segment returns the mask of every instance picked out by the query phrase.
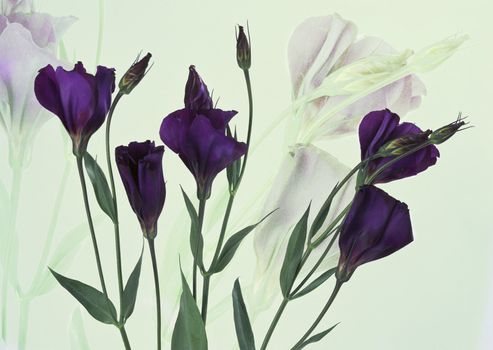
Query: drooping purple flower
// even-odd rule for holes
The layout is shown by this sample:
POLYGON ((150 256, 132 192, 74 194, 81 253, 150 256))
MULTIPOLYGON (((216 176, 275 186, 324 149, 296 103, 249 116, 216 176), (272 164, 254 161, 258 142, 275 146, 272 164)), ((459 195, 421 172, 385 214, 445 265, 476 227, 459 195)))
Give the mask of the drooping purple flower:
POLYGON ((350 210, 342 225, 339 241, 340 257, 336 275, 339 281, 344 282, 348 280, 358 266, 387 256, 399 250, 413 241, 412 229, 409 212, 407 205, 395 199, 382 190, 372 186, 364 186, 357 192, 350 210))
POLYGON ((184 100, 185 108, 195 111, 205 110, 209 110, 213 108, 213 102, 208 90, 207 86, 202 79, 195 69, 194 65, 189 66, 189 74, 185 89, 185 95, 184 100))
MULTIPOLYGON (((403 136, 424 133, 421 129, 414 124, 405 122, 399 124, 400 119, 398 115, 387 109, 384 110, 371 112, 364 117, 359 127, 359 135, 361 151, 361 159, 363 160, 376 154, 383 145, 390 141, 403 136)), ((436 163, 439 152, 435 146, 430 145, 401 159, 390 166, 377 176, 373 183, 384 183, 416 175, 436 163)), ((371 176, 374 172, 395 157, 384 157, 375 159, 369 162, 367 168, 367 176, 371 176)))
POLYGON ((144 142, 132 142, 127 146, 120 146, 115 149, 115 157, 118 169, 128 197, 131 206, 138 218, 142 228, 143 233, 146 238, 153 239, 157 233, 157 221, 162 211, 164 204, 166 195, 166 191, 162 167, 162 161, 164 150, 164 146, 155 146, 155 143, 148 140, 144 142))
POLYGON ((160 127, 160 136, 164 143, 179 156, 194 176, 196 180, 198 197, 202 199, 209 198, 213 181, 217 174, 226 168, 233 162, 246 153, 246 144, 226 135, 227 124, 237 112, 212 108, 212 103, 207 88, 193 67, 191 66, 190 73, 186 88, 185 103, 186 108, 174 112, 165 117, 160 127))
POLYGON ((72 139, 73 145, 73 151, 76 156, 82 156, 86 150, 89 139, 103 124, 111 104, 111 95, 115 87, 115 77, 114 70, 99 65, 95 76, 87 73, 82 63, 78 62, 72 71, 67 71, 60 66, 55 70, 50 64, 40 70, 35 80, 35 94, 41 105, 59 117, 72 139))

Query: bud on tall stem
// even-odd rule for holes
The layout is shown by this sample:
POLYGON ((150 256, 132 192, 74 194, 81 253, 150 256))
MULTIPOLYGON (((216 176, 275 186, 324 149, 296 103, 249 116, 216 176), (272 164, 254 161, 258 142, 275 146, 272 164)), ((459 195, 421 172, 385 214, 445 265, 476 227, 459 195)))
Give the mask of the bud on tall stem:
POLYGON ((244 26, 238 26, 238 32, 236 38, 237 42, 236 46, 237 56, 236 54, 238 66, 242 69, 246 70, 250 69, 251 65, 251 48, 250 44, 249 36, 248 34, 248 39, 244 31, 244 26))

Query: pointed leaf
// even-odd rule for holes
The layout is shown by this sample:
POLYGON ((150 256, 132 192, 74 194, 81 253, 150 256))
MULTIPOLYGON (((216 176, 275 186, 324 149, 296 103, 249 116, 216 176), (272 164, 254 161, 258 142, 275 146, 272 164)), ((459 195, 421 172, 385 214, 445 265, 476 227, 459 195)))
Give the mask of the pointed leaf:
POLYGON ((129 277, 123 292, 123 307, 122 314, 124 322, 130 317, 134 310, 137 294, 139 283, 141 268, 143 252, 143 246, 141 252, 141 253, 138 261, 129 277))
POLYGON ((96 198, 98 203, 101 208, 112 220, 115 224, 117 221, 117 216, 113 201, 113 198, 107 181, 104 173, 97 163, 87 151, 84 156, 84 162, 87 173, 93 186, 96 198))
POLYGON ((194 206, 185 192, 182 187, 182 192, 185 202, 187 210, 189 214, 191 220, 190 237, 190 244, 192 253, 198 266, 204 271, 203 258, 203 238, 201 232, 199 232, 199 221, 197 213, 194 206))
POLYGON ((315 289, 329 279, 335 272, 337 268, 333 268, 323 273, 313 281, 310 284, 300 291, 293 296, 292 299, 295 299, 300 297, 309 293, 315 289))
POLYGON ((243 239, 251 232, 261 223, 276 210, 269 213, 257 223, 249 226, 239 231, 230 237, 225 244, 218 258, 216 263, 212 266, 211 270, 213 273, 217 273, 223 270, 229 263, 232 259, 243 239))
POLYGON ((318 342, 320 340, 333 330, 338 324, 336 324, 330 328, 311 337, 306 340, 296 348, 293 348, 293 350, 300 350, 306 346, 312 343, 318 342))
POLYGON ((88 312, 97 320, 103 323, 117 325, 116 317, 116 310, 113 304, 103 293, 92 287, 79 281, 65 277, 50 269, 51 272, 60 284, 81 303, 88 312))
POLYGON ((330 210, 332 202, 334 198, 338 191, 339 183, 336 183, 336 184, 321 208, 314 220, 310 229, 309 235, 309 239, 311 239, 318 231, 322 226, 326 219, 330 210))
POLYGON ((287 247, 280 275, 280 284, 282 293, 284 297, 287 297, 293 284, 298 272, 299 265, 302 259, 306 239, 307 231, 307 224, 310 207, 309 205, 307 209, 294 228, 290 237, 287 247))
POLYGON ((237 279, 234 284, 233 293, 232 292, 235 327, 239 346, 241 350, 255 350, 255 341, 249 318, 248 314, 243 298, 239 281, 237 279))
POLYGON ((206 331, 201 316, 186 280, 182 272, 181 271, 182 287, 183 288, 180 300, 180 308, 173 332, 171 343, 171 350, 208 350, 206 331))

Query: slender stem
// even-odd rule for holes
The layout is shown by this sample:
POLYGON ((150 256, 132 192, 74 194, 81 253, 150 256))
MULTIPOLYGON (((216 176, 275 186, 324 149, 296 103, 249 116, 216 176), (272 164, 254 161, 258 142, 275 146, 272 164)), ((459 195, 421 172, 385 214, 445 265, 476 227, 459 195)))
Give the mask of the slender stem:
POLYGON ((18 350, 22 350, 26 349, 26 341, 27 337, 28 325, 30 305, 31 300, 29 299, 25 299, 21 301, 20 308, 19 328, 18 331, 18 350))
POLYGON ((117 273, 119 294, 120 306, 120 313, 119 322, 123 324, 123 292, 124 288, 123 283, 122 260, 121 255, 121 250, 119 226, 117 201, 114 177, 112 167, 112 161, 110 149, 110 133, 111 123, 114 111, 119 101, 123 95, 119 92, 118 92, 110 108, 106 124, 106 156, 109 179, 111 188, 113 205, 115 209, 115 215, 116 219, 114 223, 115 251, 116 251, 117 273))
POLYGON ((157 261, 155 252, 154 239, 148 239, 149 248, 152 262, 154 279, 155 286, 156 302, 156 306, 157 328, 156 327, 157 334, 157 350, 161 350, 161 307, 160 294, 159 279, 157 261))
POLYGON ((333 236, 333 237, 324 251, 316 263, 305 277, 296 288, 292 291, 290 295, 293 296, 301 289, 315 272, 323 261, 335 242, 338 236, 338 233, 333 236))
MULTIPOLYGON (((202 230, 204 218, 205 211, 206 199, 200 199, 199 202, 199 210, 198 217, 199 225, 198 230, 200 235, 202 236, 202 230)), ((194 300, 197 300, 197 262, 195 258, 198 252, 197 251, 194 257, 193 268, 193 275, 192 292, 194 300)), ((198 249, 198 245, 197 243, 197 247, 198 249)))
POLYGON ((249 121, 247 135, 247 139, 246 143, 247 147, 243 160, 242 166, 238 180, 235 187, 234 192, 237 191, 243 177, 248 159, 249 149, 251 142, 251 138, 253 122, 253 97, 251 83, 250 79, 249 70, 245 69, 244 72, 244 76, 246 84, 248 96, 249 104, 249 121))
POLYGON ((77 163, 84 201, 85 209, 92 240, 98 271, 99 276, 102 289, 104 294, 108 299, 108 295, 103 273, 99 250, 91 213, 89 203, 87 192, 87 188, 85 180, 82 162, 82 157, 77 157, 77 163))
POLYGON ((260 350, 264 350, 266 349, 269 342, 283 312, 287 305, 289 301, 289 299, 288 298, 284 298, 277 311, 273 320, 272 321, 266 334, 261 347, 260 350))
POLYGON ((124 344, 126 350, 130 350, 131 348, 131 346, 124 326, 122 326, 118 329, 120 330, 120 334, 124 344))
MULTIPOLYGON (((289 297, 285 297, 282 302, 277 311, 270 325, 266 335, 264 338, 262 345, 261 350, 265 350, 268 344, 277 324, 285 309, 290 299, 289 297)), ((313 249, 310 245, 304 253, 295 275, 294 280, 296 278, 304 265, 307 261, 313 249)), ((291 286, 286 295, 291 295, 291 286)))
POLYGON ((224 240, 234 200, 235 196, 235 193, 230 193, 230 195, 226 209, 218 241, 212 261, 209 270, 209 274, 204 276, 202 293, 202 318, 205 325, 207 318, 208 303, 209 295, 210 283, 211 275, 214 273, 210 271, 215 265, 219 256, 224 240))
POLYGON ((343 282, 341 282, 337 281, 334 288, 332 293, 329 299, 324 307, 321 312, 308 330, 302 337, 295 345, 291 350, 294 350, 299 349, 300 345, 308 338, 318 325, 321 321, 332 304, 336 297, 342 286, 343 282))
POLYGON ((99 12, 98 29, 97 44, 95 60, 95 65, 98 65, 100 61, 103 44, 104 22, 105 13, 104 12, 104 0, 99 0, 99 4, 98 8, 99 12))
POLYGON ((208 302, 210 283, 211 275, 205 275, 203 279, 202 301, 202 307, 201 311, 202 319, 205 326, 207 319, 207 314, 208 302))
POLYGON ((14 249, 15 236, 16 232, 15 232, 17 217, 23 171, 21 165, 14 164, 12 168, 12 182, 10 196, 10 201, 9 222, 7 230, 6 251, 4 271, 2 282, 2 322, 1 333, 2 339, 7 340, 8 324, 7 316, 8 304, 8 291, 10 272, 13 262, 12 250, 14 249))
POLYGON ((315 248, 325 240, 330 233, 341 219, 345 217, 345 216, 348 212, 352 204, 352 200, 344 209, 334 220, 329 226, 311 245, 315 248))

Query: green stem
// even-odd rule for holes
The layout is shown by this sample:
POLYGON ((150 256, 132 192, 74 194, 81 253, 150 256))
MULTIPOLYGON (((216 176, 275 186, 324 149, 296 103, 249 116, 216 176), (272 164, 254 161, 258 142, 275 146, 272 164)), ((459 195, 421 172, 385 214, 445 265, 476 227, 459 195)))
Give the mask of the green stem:
POLYGON ((22 350, 26 349, 26 344, 28 328, 29 315, 30 305, 31 300, 27 299, 21 301, 20 308, 19 328, 18 331, 18 350, 22 350))
POLYGON ((340 220, 343 219, 348 212, 352 204, 352 200, 344 209, 334 220, 324 232, 310 245, 314 248, 315 248, 325 240, 340 220))
POLYGON ((85 209, 86 213, 91 236, 95 255, 100 281, 103 293, 109 300, 108 295, 103 273, 99 250, 93 222, 88 199, 86 182, 85 180, 82 161, 82 157, 77 157, 77 163, 78 169, 81 185, 83 196, 85 209))
POLYGON ((260 350, 265 350, 266 348, 279 321, 281 316, 283 313, 289 301, 289 299, 288 298, 284 298, 277 311, 274 318, 271 323, 264 339, 261 347, 260 350))
POLYGON ((308 338, 318 325, 321 321, 332 304, 336 297, 342 286, 343 282, 341 282, 337 281, 333 291, 328 301, 316 319, 308 330, 302 337, 295 345, 291 350, 295 350, 299 349, 303 342, 308 338))
POLYGON ((214 273, 210 271, 215 265, 219 256, 224 240, 232 208, 235 196, 232 192, 229 197, 229 198, 224 217, 218 241, 212 261, 209 270, 209 274, 205 275, 203 280, 202 301, 202 318, 205 325, 207 318, 208 303, 209 295, 210 283, 211 275, 214 273))
POLYGON ((331 241, 326 248, 316 263, 305 277, 300 283, 290 294, 290 296, 294 296, 306 283, 315 272, 323 261, 335 242, 338 236, 338 233, 333 236, 333 237, 331 241))
POLYGON ((99 14, 98 29, 97 44, 95 60, 95 65, 97 66, 98 65, 100 61, 103 44, 104 22, 105 13, 104 12, 104 0, 99 0, 99 7, 98 5, 99 14))
POLYGON ((235 187, 234 192, 237 191, 243 177, 248 159, 249 149, 251 142, 251 138, 253 122, 253 97, 251 83, 250 79, 249 70, 244 70, 244 76, 246 84, 249 103, 249 120, 246 143, 247 147, 243 160, 242 166, 238 180, 235 187))
POLYGON ((154 239, 148 239, 149 248, 152 262, 154 279, 155 286, 156 302, 156 306, 157 328, 156 327, 157 334, 157 350, 161 350, 161 309, 160 292, 157 261, 155 252, 154 239))
POLYGON ((124 307, 123 302, 123 290, 124 292, 122 265, 121 250, 119 226, 118 215, 118 210, 116 192, 114 177, 112 167, 112 161, 110 149, 110 133, 111 123, 114 111, 119 101, 123 95, 119 92, 118 92, 110 108, 106 124, 106 138, 105 142, 106 150, 106 156, 109 179, 111 188, 113 205, 115 209, 114 235, 116 255, 118 284, 120 305, 120 313, 119 322, 123 324, 123 311, 124 307))
POLYGON ((130 350, 131 348, 127 333, 126 332, 125 328, 123 325, 119 328, 120 334, 122 339, 126 350, 130 350))
POLYGON ((8 304, 8 291, 10 272, 13 262, 12 250, 14 249, 13 245, 15 240, 15 232, 17 217, 23 171, 21 165, 14 165, 12 168, 12 182, 10 196, 9 224, 7 230, 5 265, 4 273, 2 283, 2 329, 1 331, 2 339, 7 340, 8 324, 7 316, 8 304))
MULTIPOLYGON (((200 199, 199 202, 199 210, 198 214, 199 228, 198 226, 199 235, 202 236, 202 230, 205 212, 206 199, 200 199)), ((197 262, 194 256, 193 267, 193 276, 192 291, 193 297, 196 302, 197 299, 197 262)), ((196 252, 195 256, 196 256, 198 252, 196 252)), ((197 247, 198 249, 198 245, 197 243, 197 247)))

